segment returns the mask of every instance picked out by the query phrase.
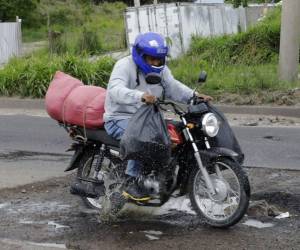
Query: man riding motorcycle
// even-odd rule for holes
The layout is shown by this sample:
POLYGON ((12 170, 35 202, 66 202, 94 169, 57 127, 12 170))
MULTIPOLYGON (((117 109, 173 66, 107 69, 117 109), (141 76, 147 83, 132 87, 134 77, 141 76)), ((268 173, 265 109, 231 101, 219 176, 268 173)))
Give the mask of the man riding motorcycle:
MULTIPOLYGON (((104 116, 105 124, 105 128, 108 134, 118 140, 120 140, 126 128, 131 117, 144 103, 151 104, 161 97, 170 99, 177 102, 186 103, 193 97, 195 92, 174 78, 170 70, 166 65, 166 59, 169 49, 165 40, 160 34, 149 32, 137 36, 132 49, 132 55, 123 58, 116 63, 113 69, 107 88, 107 92, 105 104, 105 112, 104 116)), ((137 179, 140 173, 140 162, 133 160, 129 160, 126 170, 127 180, 124 192, 126 196, 137 201, 141 201, 149 199, 147 191, 138 185, 137 179)), ((206 101, 212 100, 211 96, 202 95, 195 93, 206 101)))

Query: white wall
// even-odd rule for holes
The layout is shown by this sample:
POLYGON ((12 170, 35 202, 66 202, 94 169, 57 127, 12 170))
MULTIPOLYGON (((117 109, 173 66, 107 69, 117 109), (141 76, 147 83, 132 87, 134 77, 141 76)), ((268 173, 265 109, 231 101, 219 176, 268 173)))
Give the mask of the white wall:
POLYGON ((0 22, 0 64, 6 63, 9 59, 11 57, 20 55, 21 51, 21 22, 3 23, 0 22))
POLYGON ((236 33, 240 30, 245 31, 249 26, 254 24, 261 17, 263 10, 263 5, 254 7, 233 9, 232 5, 220 4, 207 4, 172 3, 168 4, 148 5, 139 7, 127 8, 125 14, 127 40, 130 47, 133 45, 136 35, 140 33, 151 31, 160 33, 167 37, 171 40, 170 53, 171 57, 176 57, 188 50, 192 35, 196 35, 204 37, 236 33))

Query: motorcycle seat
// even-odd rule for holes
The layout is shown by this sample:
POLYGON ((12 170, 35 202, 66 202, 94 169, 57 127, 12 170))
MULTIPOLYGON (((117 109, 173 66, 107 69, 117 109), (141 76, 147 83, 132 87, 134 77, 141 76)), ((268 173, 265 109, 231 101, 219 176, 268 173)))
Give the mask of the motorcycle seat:
MULTIPOLYGON (((107 134, 106 130, 103 128, 100 128, 96 129, 85 129, 86 131, 86 136, 88 140, 99 142, 103 142, 105 144, 110 146, 119 147, 120 141, 115 139, 114 138, 107 134)), ((81 128, 83 136, 85 134, 83 128, 81 128)))
MULTIPOLYGON (((107 134, 106 130, 102 127, 100 128, 94 129, 90 129, 86 128, 86 136, 88 140, 90 140, 98 142, 102 142, 107 145, 117 147, 119 147, 120 143, 120 140, 117 140, 107 134)), ((182 124, 182 122, 178 121, 170 120, 166 119, 166 123, 168 124, 172 124, 176 127, 180 127, 182 124)), ((84 130, 85 129, 81 128, 81 131, 84 136, 84 130)))

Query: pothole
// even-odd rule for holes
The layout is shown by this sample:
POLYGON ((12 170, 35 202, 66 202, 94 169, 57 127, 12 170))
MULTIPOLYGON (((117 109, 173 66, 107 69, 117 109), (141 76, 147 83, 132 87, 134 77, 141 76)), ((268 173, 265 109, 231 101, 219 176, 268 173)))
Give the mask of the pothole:
POLYGON ((296 194, 293 194, 285 192, 272 192, 268 193, 256 193, 252 195, 252 200, 249 207, 248 212, 249 215, 258 216, 270 216, 274 217, 286 212, 289 212, 293 214, 300 214, 300 195, 296 194))
MULTIPOLYGON (((67 154, 47 153, 41 152, 25 151, 19 150, 21 151, 2 152, 0 154, 0 159, 9 160, 36 160, 34 159, 39 160, 42 158, 40 157, 45 157, 54 158, 53 161, 62 161, 67 160, 67 156, 68 158, 71 157, 67 154)), ((50 160, 52 159, 47 159, 50 160)))
POLYGON ((280 141, 281 139, 280 138, 275 136, 274 136, 269 135, 265 136, 262 138, 274 141, 280 141))

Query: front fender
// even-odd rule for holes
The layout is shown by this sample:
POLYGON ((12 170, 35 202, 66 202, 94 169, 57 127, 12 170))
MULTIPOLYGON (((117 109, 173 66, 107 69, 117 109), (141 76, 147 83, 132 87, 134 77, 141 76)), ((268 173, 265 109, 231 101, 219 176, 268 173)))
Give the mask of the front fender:
POLYGON ((200 154, 204 161, 211 161, 217 158, 224 157, 229 158, 242 164, 244 160, 244 155, 240 155, 230 149, 221 147, 212 147, 212 148, 205 150, 199 150, 200 154))

